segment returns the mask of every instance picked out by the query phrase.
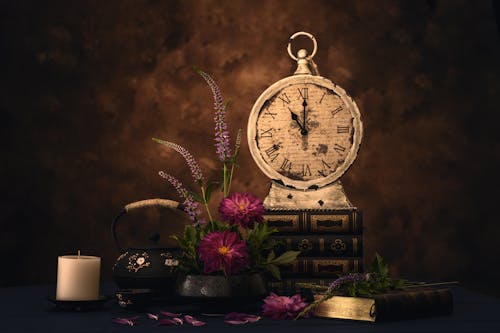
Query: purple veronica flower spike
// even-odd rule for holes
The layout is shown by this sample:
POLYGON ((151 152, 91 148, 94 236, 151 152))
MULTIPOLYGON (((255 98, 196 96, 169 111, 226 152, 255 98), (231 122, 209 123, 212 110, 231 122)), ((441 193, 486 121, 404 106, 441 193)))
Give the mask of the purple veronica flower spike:
POLYGON ((214 101, 215 117, 214 115, 215 127, 215 137, 217 152, 220 161, 224 162, 231 158, 232 155, 231 150, 229 143, 230 139, 229 133, 227 130, 227 125, 225 117, 226 115, 226 107, 223 101, 222 95, 220 89, 216 83, 211 76, 201 70, 197 70, 198 74, 202 76, 212 90, 214 101))
POLYGON ((173 149, 183 156, 185 160, 191 171, 192 176, 196 182, 203 181, 203 176, 200 168, 196 160, 188 150, 181 146, 172 142, 162 140, 153 138, 153 140, 163 145, 173 149))
POLYGON ((205 221, 199 217, 199 213, 198 204, 184 187, 180 181, 174 177, 160 170, 159 175, 165 179, 172 184, 177 191, 180 196, 185 199, 183 203, 184 209, 189 216, 191 220, 192 220, 197 224, 205 224, 205 221))
POLYGON ((349 281, 361 281, 365 279, 365 275, 360 273, 353 273, 355 274, 351 274, 344 276, 340 277, 333 281, 329 286, 327 293, 329 293, 333 290, 338 288, 343 284, 349 281))

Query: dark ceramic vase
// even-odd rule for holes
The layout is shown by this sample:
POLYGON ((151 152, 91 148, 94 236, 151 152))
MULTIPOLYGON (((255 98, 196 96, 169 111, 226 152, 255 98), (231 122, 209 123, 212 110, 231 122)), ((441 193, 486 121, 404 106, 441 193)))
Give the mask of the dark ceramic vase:
POLYGON ((199 306, 203 312, 216 313, 220 313, 236 311, 251 310, 268 293, 267 282, 262 274, 256 273, 230 276, 214 275, 179 275, 175 285, 174 293, 189 303, 194 304, 199 306))

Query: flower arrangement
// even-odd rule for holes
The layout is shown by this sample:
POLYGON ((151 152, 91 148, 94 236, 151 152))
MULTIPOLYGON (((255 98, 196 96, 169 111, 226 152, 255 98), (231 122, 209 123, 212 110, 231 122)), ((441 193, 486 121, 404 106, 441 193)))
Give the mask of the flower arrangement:
POLYGON ((225 118, 228 104, 224 103, 220 89, 214 80, 206 72, 196 69, 197 73, 205 80, 212 92, 214 101, 215 145, 218 159, 221 164, 222 178, 220 182, 210 182, 205 179, 197 161, 187 149, 175 143, 154 138, 153 140, 179 153, 185 160, 195 183, 199 186, 199 191, 189 191, 178 179, 162 170, 158 174, 173 186, 184 201, 183 208, 192 221, 192 225, 186 225, 182 236, 172 236, 178 243, 183 253, 179 260, 179 270, 186 274, 223 274, 227 276, 255 272, 268 272, 274 277, 280 279, 280 272, 278 266, 292 262, 300 252, 296 251, 289 251, 277 256, 273 250, 277 243, 268 237, 278 230, 269 227, 263 220, 264 207, 262 201, 251 193, 231 193, 231 186, 241 145, 241 129, 237 133, 233 151, 230 146, 230 136, 225 118), (218 208, 218 219, 210 212, 209 203, 213 190, 219 185, 223 196, 218 208), (206 217, 202 216, 200 206, 204 207, 206 217))

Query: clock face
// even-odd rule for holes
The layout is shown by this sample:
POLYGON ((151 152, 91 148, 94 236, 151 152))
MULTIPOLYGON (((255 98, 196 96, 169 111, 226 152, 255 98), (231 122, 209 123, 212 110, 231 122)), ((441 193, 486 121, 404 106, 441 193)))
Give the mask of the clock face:
POLYGON ((290 77, 287 83, 276 86, 268 93, 264 92, 265 99, 257 102, 251 115, 252 124, 249 122, 249 143, 250 135, 253 142, 250 146, 252 154, 265 173, 273 179, 281 179, 285 184, 305 189, 315 185, 320 186, 333 182, 341 176, 354 160, 361 139, 361 124, 357 107, 342 89, 323 78, 306 80, 290 77))

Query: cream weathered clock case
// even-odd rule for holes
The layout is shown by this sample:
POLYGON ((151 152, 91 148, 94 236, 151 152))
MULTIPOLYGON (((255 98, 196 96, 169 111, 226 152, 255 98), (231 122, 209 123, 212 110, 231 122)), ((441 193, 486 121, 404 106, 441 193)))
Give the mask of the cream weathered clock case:
POLYGON ((288 46, 288 53, 299 65, 294 75, 276 82, 269 87, 259 96, 250 113, 247 132, 250 152, 260 169, 272 180, 270 191, 264 202, 267 209, 275 210, 290 209, 337 209, 354 208, 345 195, 339 179, 352 164, 356 157, 361 142, 363 129, 359 110, 354 101, 343 89, 329 80, 318 75, 316 67, 312 59, 318 47, 315 39, 310 33, 298 32, 291 37, 288 46), (315 47, 309 57, 304 49, 299 50, 296 58, 291 52, 290 42, 299 35, 305 35, 313 41, 315 47))

